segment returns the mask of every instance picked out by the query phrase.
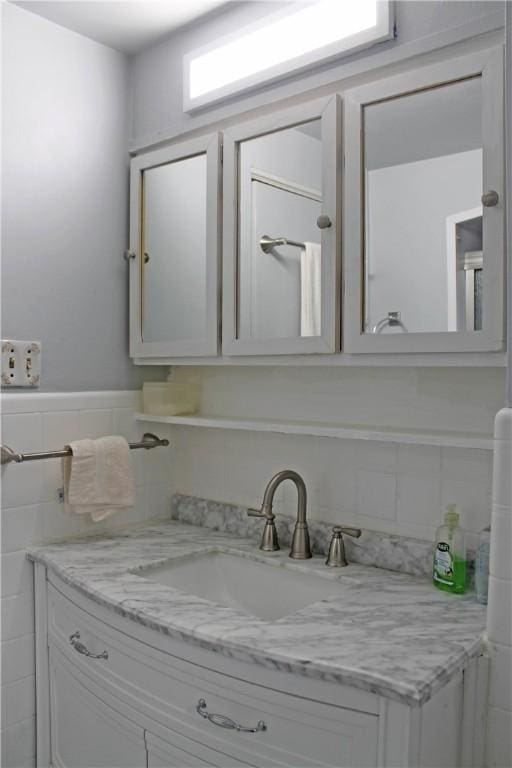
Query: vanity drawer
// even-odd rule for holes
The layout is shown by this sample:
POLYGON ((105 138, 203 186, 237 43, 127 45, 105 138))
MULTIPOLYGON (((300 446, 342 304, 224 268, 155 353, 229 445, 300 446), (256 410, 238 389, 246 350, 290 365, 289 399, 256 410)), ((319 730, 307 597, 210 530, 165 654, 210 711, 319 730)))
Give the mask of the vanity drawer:
MULTIPOLYGON (((282 766, 324 766, 368 768, 377 764, 378 715, 346 707, 325 704, 273 690, 189 662, 172 654, 174 641, 169 637, 169 654, 124 633, 95 617, 96 604, 77 595, 81 603, 90 606, 91 613, 78 606, 49 583, 48 588, 48 631, 50 645, 55 647, 101 690, 118 701, 116 709, 129 718, 135 718, 142 727, 153 733, 160 727, 177 738, 172 745, 179 748, 178 740, 184 738, 222 754, 221 765, 282 766), (86 656, 76 642, 76 631, 80 634, 78 641, 97 658, 86 656), (234 729, 235 724, 256 730, 252 732, 234 729), (75 635, 74 647, 69 641, 75 635), (266 726, 257 727, 261 720, 266 726)), ((133 623, 126 620, 127 633, 133 623)), ((212 667, 217 657, 212 653, 212 667)))

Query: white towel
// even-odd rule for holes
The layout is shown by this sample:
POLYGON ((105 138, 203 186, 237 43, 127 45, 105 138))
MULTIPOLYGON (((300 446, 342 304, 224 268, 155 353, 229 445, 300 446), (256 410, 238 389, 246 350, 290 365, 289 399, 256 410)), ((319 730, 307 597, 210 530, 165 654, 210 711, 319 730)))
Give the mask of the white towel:
POLYGON ((89 439, 74 441, 69 444, 73 456, 64 458, 62 464, 63 469, 65 500, 69 508, 78 514, 90 513, 93 521, 100 521, 119 511, 133 506, 135 502, 135 492, 129 446, 124 437, 110 436, 93 440, 89 439))
POLYGON ((300 328, 302 337, 321 336, 321 247, 318 243, 305 242, 305 249, 301 251, 300 259, 301 273, 301 311, 300 328))

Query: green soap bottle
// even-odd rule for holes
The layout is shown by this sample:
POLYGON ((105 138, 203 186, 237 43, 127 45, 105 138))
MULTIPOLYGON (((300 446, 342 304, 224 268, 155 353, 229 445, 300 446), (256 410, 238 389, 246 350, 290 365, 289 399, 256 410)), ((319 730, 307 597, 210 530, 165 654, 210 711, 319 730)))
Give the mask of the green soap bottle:
POLYGON ((465 533, 459 525, 459 510, 455 504, 449 504, 446 509, 444 517, 444 524, 436 529, 433 568, 433 583, 438 589, 457 594, 464 594, 466 587, 466 556, 465 533))

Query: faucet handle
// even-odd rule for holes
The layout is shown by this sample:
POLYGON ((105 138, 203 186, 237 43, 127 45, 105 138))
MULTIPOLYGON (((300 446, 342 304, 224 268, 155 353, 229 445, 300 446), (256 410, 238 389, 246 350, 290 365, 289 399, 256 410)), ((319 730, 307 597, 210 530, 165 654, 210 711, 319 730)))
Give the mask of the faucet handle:
POLYGON ((275 517, 270 508, 263 507, 260 511, 249 507, 247 511, 248 516, 260 518, 265 518, 265 524, 260 545, 260 549, 264 551, 276 551, 280 549, 277 531, 274 521, 275 517))
POLYGON ((342 567, 348 565, 346 558, 343 538, 342 534, 346 534, 356 538, 360 538, 362 531, 360 529, 336 525, 332 529, 332 535, 327 558, 325 562, 326 565, 332 567, 342 567))
POLYGON ((260 517, 265 517, 265 515, 262 510, 258 510, 253 508, 248 508, 247 513, 248 516, 253 517, 257 517, 262 518, 260 517))
POLYGON ((328 555, 325 564, 331 567, 343 567, 348 565, 345 554, 345 550, 343 538, 342 536, 343 530, 341 526, 334 526, 332 529, 332 535, 330 543, 328 555))
POLYGON ((362 530, 358 528, 355 528, 337 525, 332 528, 333 534, 338 535, 345 534, 355 538, 359 538, 362 534, 362 530))

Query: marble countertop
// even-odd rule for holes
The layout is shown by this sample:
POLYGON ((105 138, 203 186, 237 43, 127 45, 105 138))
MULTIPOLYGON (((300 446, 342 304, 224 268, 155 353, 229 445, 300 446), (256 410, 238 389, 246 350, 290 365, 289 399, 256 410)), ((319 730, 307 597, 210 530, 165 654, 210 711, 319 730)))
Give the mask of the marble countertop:
POLYGON ((485 607, 477 603, 472 595, 456 596, 437 591, 427 579, 363 565, 352 565, 339 569, 326 569, 323 556, 306 561, 291 561, 287 551, 262 554, 253 541, 170 520, 113 534, 72 540, 30 549, 29 559, 42 563, 83 594, 112 611, 169 636, 194 643, 231 657, 305 676, 344 684, 412 704, 421 704, 453 677, 481 648, 486 616, 485 607), (336 585, 335 595, 270 623, 149 580, 143 576, 146 568, 205 551, 228 552, 300 572, 316 572, 336 585))

